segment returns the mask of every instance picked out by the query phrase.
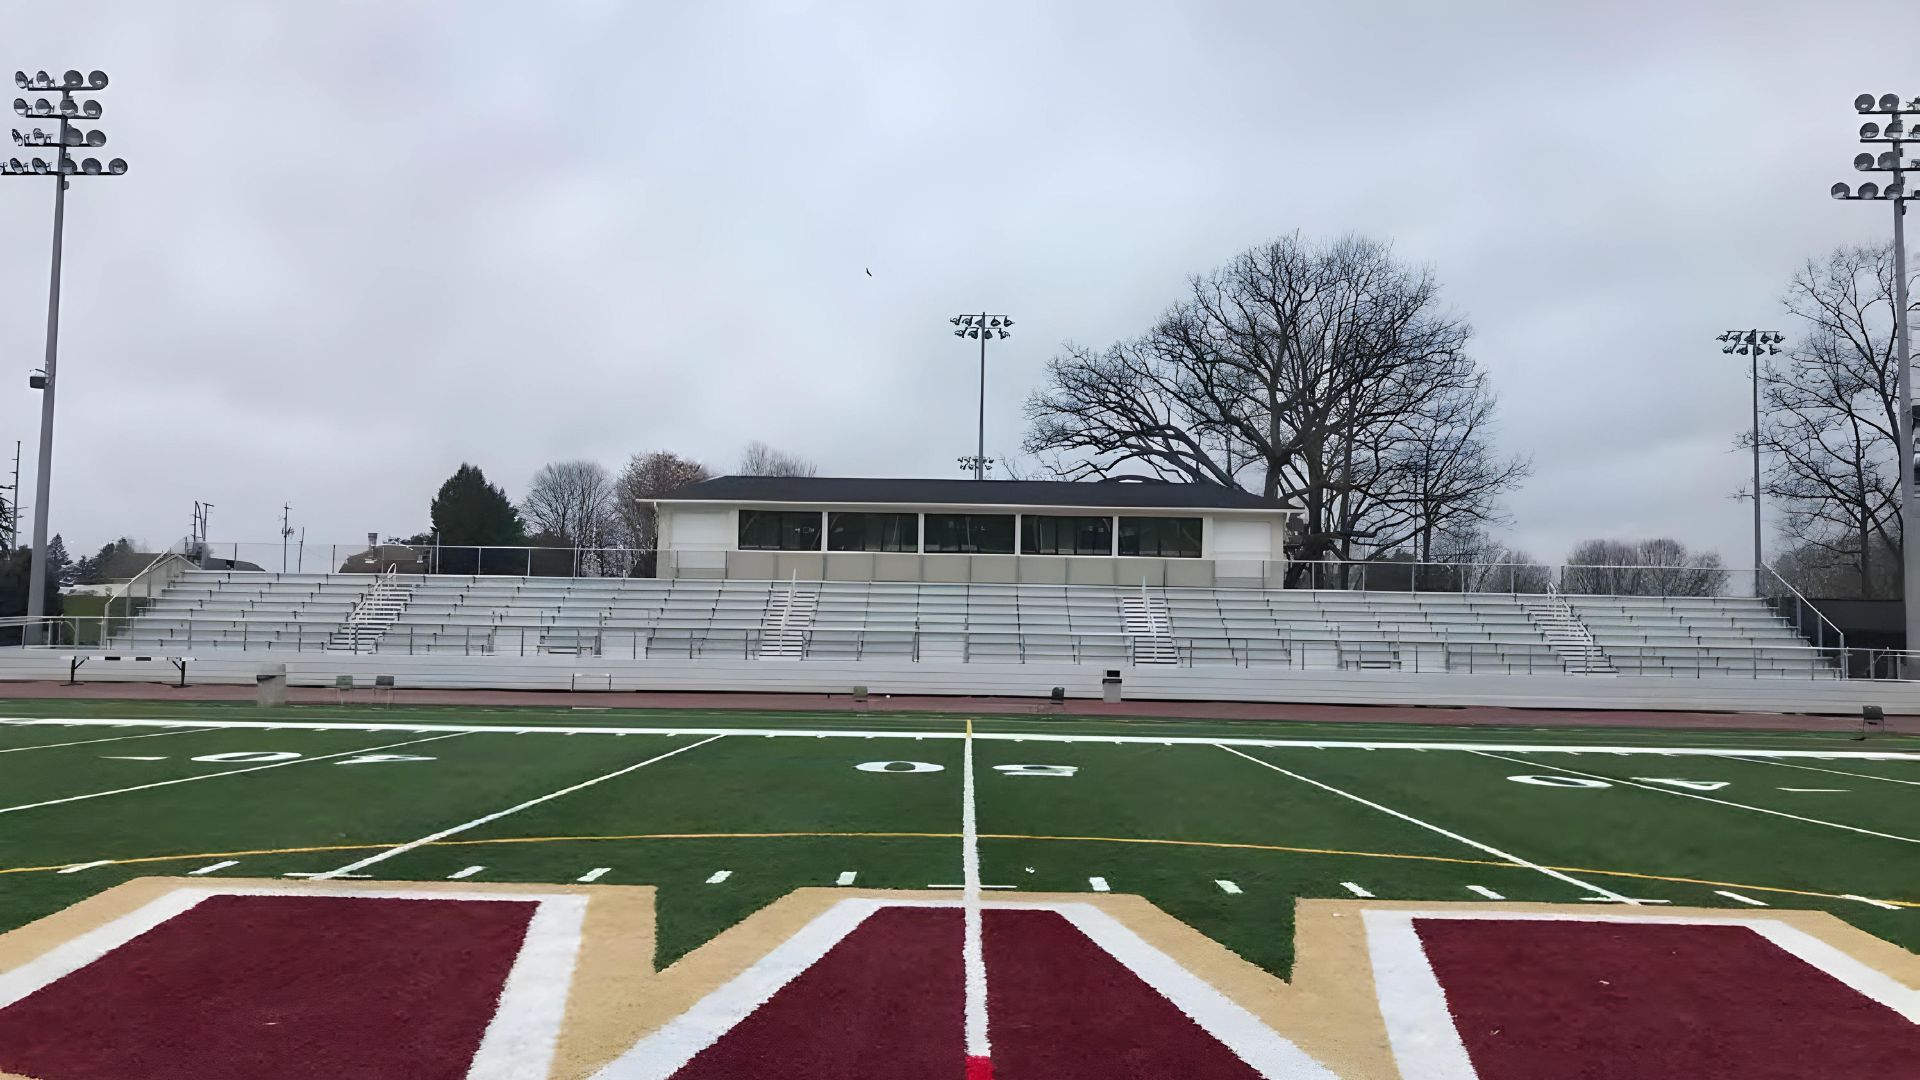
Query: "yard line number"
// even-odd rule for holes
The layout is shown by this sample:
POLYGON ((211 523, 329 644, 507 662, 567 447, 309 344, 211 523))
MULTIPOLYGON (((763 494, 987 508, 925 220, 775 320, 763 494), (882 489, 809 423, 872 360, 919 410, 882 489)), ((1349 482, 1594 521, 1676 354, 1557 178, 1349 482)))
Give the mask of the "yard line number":
MULTIPOLYGON (((1610 788, 1614 785, 1606 781, 1586 777, 1555 774, 1539 775, 1516 775, 1507 777, 1509 781, 1537 786, 1571 789, 1599 789, 1610 788)), ((1728 781, 1708 781, 1672 778, 1633 777, 1635 781, 1694 791, 1716 791, 1730 786, 1728 781)))
MULTIPOLYGON (((236 751, 196 756, 190 759, 195 762, 218 763, 261 763, 290 761, 302 758, 303 754, 290 751, 236 751)), ((431 761, 437 759, 428 756, 380 753, 369 753, 346 758, 335 762, 336 765, 345 765, 431 761)))
MULTIPOLYGON (((1051 764, 1006 764, 992 767, 993 771, 1005 776, 1058 777, 1071 777, 1077 774, 1078 766, 1051 764)), ((862 772, 905 774, 942 772, 945 767, 939 764, 915 761, 895 760, 863 762, 853 767, 862 772)))

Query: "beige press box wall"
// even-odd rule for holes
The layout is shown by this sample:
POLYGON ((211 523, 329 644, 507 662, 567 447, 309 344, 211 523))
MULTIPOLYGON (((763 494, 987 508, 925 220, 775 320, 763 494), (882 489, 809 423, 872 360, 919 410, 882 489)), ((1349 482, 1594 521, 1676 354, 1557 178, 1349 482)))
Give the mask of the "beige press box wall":
MULTIPOLYGON (((1184 587, 1281 587, 1283 574, 1284 515, 1219 516, 1203 512, 1203 557, 1190 559, 1143 557, 856 552, 737 551, 737 507, 696 510, 664 506, 660 507, 660 577, 800 580, 1133 585, 1184 587)), ((817 507, 826 510, 889 510, 899 512, 962 512, 975 508, 942 506, 928 508, 902 507, 817 507)))

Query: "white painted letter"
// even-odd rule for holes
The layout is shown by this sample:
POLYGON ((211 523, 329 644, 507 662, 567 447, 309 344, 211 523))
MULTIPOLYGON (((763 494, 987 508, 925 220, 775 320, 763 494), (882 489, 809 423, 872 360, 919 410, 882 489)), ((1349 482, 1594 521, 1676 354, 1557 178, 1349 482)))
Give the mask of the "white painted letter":
POLYGON ((1730 782, 1722 781, 1703 781, 1667 778, 1643 778, 1632 778, 1641 782, 1664 785, 1672 787, 1698 791, 1712 791, 1727 787, 1730 782))

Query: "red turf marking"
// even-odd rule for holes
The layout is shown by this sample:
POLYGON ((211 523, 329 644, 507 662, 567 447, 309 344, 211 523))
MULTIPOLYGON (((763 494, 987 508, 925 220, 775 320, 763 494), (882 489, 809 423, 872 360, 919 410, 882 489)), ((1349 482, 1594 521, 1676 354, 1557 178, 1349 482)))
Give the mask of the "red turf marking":
POLYGON ((1920 1061, 1920 1028, 1744 927, 1633 923, 1416 919, 1416 929, 1445 992, 1463 1041, 1482 1080, 1539 1080, 1543 1077, 1614 1080, 1682 1077, 1695 1080, 1912 1080, 1920 1061))
POLYGON ((1258 1073, 1056 912, 991 909, 984 913, 983 929, 988 989, 988 1012, 995 1071, 1000 1080, 1169 1080, 1257 1080, 1258 1073))
POLYGON ((465 1077, 536 907, 532 902, 382 899, 315 896, 214 896, 0 1012, 0 1070, 57 1080, 456 1080, 465 1077))
POLYGON ((955 1078, 964 1075, 962 917, 959 910, 900 907, 877 910, 819 960, 673 1075, 676 1080, 739 1080, 744 1077, 778 1077, 782 1080, 900 1080, 904 1078, 955 1078))
POLYGON ((965 1080, 993 1080, 994 1072, 991 1058, 983 1056, 968 1056, 966 1060, 965 1080))

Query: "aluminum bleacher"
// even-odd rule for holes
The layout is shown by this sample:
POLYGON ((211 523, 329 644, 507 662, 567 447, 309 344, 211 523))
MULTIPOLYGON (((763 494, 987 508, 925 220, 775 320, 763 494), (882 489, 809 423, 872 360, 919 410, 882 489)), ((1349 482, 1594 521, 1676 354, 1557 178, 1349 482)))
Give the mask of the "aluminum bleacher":
MULTIPOLYGON (((1611 666, 1573 655, 1538 624, 1541 597, 1512 594, 905 582, 838 582, 401 575, 389 581, 405 598, 399 612, 355 648, 380 655, 587 656, 628 659, 931 660, 994 664, 1161 664, 1314 670, 1725 676, 1833 677, 1837 669, 1759 599, 1566 596, 1564 604, 1611 666)), ((129 651, 324 651, 375 584, 373 576, 192 570, 184 573, 110 639, 111 647, 129 651)))

